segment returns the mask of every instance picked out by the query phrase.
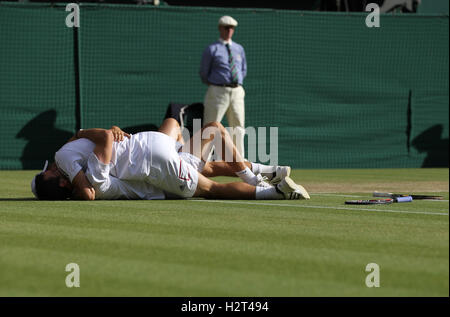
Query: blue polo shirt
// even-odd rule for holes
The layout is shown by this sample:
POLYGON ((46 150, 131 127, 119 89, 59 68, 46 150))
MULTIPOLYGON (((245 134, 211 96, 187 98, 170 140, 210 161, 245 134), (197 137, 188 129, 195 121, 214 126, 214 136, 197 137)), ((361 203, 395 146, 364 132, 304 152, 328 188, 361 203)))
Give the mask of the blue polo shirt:
MULTIPOLYGON (((218 40, 205 49, 202 55, 200 70, 200 76, 203 82, 217 85, 230 84, 232 81, 232 76, 229 61, 229 56, 228 51, 225 45, 227 43, 222 40, 218 40)), ((232 52, 238 75, 238 83, 242 85, 247 72, 247 66, 244 48, 239 44, 230 40, 229 43, 231 52, 232 52)))

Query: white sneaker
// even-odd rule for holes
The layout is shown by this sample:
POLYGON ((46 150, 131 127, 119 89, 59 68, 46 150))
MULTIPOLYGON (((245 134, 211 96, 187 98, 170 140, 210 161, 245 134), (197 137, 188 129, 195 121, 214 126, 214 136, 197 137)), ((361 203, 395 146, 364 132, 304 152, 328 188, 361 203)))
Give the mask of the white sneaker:
POLYGON ((267 177, 264 177, 260 174, 256 175, 256 176, 258 180, 255 186, 264 187, 273 187, 273 185, 272 185, 268 182, 267 181, 267 177))
POLYGON ((275 185, 281 182, 282 179, 286 177, 290 176, 291 170, 292 169, 288 166, 277 166, 276 169, 276 171, 270 174, 268 173, 263 173, 263 176, 267 177, 267 178, 271 184, 275 185))
POLYGON ((276 185, 277 191, 278 191, 284 195, 285 199, 291 199, 289 200, 298 199, 306 199, 306 200, 310 199, 310 197, 308 193, 303 186, 296 184, 291 178, 287 176, 287 177, 283 178, 280 183, 276 185))

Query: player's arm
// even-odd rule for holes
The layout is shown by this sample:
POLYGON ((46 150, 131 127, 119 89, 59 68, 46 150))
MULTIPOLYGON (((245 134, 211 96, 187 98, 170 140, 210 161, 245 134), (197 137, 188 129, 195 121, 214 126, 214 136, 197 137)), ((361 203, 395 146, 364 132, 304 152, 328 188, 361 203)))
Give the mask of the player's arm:
MULTIPOLYGON (((99 129, 89 129, 87 130, 82 130, 77 133, 77 137, 82 138, 86 138, 90 140, 95 143, 95 147, 93 153, 100 162, 108 166, 112 156, 112 145, 114 141, 113 133, 111 130, 99 129)), ((76 199, 85 200, 95 200, 95 190, 91 183, 88 179, 82 169, 73 179, 72 183, 73 187, 73 193, 72 198, 76 199)))
POLYGON ((83 198, 87 197, 92 199, 92 194, 95 200, 95 192, 97 188, 103 194, 110 189, 111 183, 109 172, 109 166, 112 156, 112 146, 114 141, 119 140, 123 140, 124 135, 128 137, 130 136, 117 127, 113 127, 109 130, 101 129, 95 129, 81 130, 77 133, 77 137, 82 138, 86 138, 92 141, 95 145, 93 152, 88 159, 88 170, 92 170, 86 175, 81 175, 77 187, 83 198))
POLYGON ((72 199, 81 200, 95 200, 95 190, 87 178, 84 172, 81 170, 73 179, 72 184, 73 186, 72 199))
POLYGON ((114 134, 112 130, 108 130, 95 128, 93 129, 80 130, 76 133, 78 138, 86 138, 95 143, 94 153, 101 162, 105 164, 109 164, 112 156, 112 145, 114 141, 114 134))
POLYGON ((75 135, 70 138, 66 143, 68 143, 76 140, 82 138, 86 138, 90 140, 95 143, 96 143, 96 141, 100 140, 102 134, 105 129, 101 129, 96 128, 92 129, 81 129, 76 132, 75 135))
MULTIPOLYGON (((87 129, 83 130, 83 129, 78 130, 76 134, 67 141, 67 143, 76 140, 80 138, 86 138, 90 140, 95 143, 97 143, 97 141, 101 141, 102 137, 103 137, 102 133, 107 130, 103 129, 95 128, 93 129, 87 129)), ((130 134, 127 133, 123 131, 117 126, 113 126, 108 130, 112 132, 114 139, 114 141, 118 142, 123 140, 124 136, 130 138, 130 134)))

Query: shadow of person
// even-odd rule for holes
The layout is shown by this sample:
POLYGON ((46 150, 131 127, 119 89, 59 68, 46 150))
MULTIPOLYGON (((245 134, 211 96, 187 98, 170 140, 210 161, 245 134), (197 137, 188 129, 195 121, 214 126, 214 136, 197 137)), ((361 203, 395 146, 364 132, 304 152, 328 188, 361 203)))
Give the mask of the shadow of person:
POLYGON ((423 162, 421 167, 448 167, 449 165, 448 161, 449 151, 448 147, 449 143, 449 138, 443 139, 441 137, 443 130, 443 125, 434 125, 413 139, 412 143, 413 147, 417 149, 417 151, 421 153, 426 152, 427 155, 423 162))
POLYGON ((28 142, 24 148, 20 158, 23 169, 42 169, 45 160, 53 161, 55 152, 69 139, 73 136, 73 133, 56 128, 55 127, 57 112, 53 109, 41 113, 30 121, 20 130, 16 136, 16 138, 21 138, 27 140, 28 142))

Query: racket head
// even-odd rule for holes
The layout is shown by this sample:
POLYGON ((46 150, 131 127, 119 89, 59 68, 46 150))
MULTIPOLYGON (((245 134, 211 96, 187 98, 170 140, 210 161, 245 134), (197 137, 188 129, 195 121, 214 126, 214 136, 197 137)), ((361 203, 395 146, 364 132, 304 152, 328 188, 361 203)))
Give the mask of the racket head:
POLYGON ((345 204, 354 205, 365 205, 384 204, 390 204, 394 202, 394 200, 389 198, 390 199, 376 199, 358 200, 349 200, 345 201, 345 204))

